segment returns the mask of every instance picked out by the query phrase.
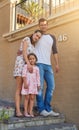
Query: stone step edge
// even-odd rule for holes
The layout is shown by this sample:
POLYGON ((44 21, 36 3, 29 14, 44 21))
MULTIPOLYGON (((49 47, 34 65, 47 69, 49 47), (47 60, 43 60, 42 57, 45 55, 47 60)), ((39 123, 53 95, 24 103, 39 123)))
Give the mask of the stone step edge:
POLYGON ((64 116, 60 117, 47 117, 37 116, 39 117, 29 118, 24 118, 18 119, 20 118, 11 118, 11 119, 7 121, 7 120, 2 123, 1 126, 3 125, 4 129, 5 130, 5 128, 10 129, 16 128, 27 127, 36 126, 40 126, 52 124, 61 123, 65 122, 65 120, 64 116))
POLYGON ((78 130, 77 126, 75 124, 71 123, 61 123, 59 124, 60 123, 56 124, 46 125, 44 126, 45 125, 42 126, 35 126, 23 128, 22 128, 8 129, 9 130, 78 130))
POLYGON ((22 118, 14 117, 14 116, 9 118, 8 120, 7 120, 2 121, 6 124, 16 123, 20 122, 18 123, 24 122, 37 121, 41 121, 45 120, 43 121, 48 120, 61 120, 65 121, 65 116, 62 114, 60 114, 60 115, 56 117, 54 116, 48 116, 46 117, 42 116, 28 117, 20 117, 22 118))

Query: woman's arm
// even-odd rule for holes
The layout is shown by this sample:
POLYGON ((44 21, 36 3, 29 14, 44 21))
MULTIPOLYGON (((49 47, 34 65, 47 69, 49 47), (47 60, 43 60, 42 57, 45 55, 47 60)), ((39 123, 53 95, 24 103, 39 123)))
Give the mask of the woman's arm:
POLYGON ((27 55, 28 43, 25 39, 23 42, 23 55, 24 59, 27 64, 30 64, 28 60, 27 55))
POLYGON ((33 68, 30 64, 28 59, 26 51, 28 47, 28 43, 27 40, 24 40, 23 43, 23 55, 24 59, 27 64, 27 67, 30 73, 34 72, 33 71, 33 68))

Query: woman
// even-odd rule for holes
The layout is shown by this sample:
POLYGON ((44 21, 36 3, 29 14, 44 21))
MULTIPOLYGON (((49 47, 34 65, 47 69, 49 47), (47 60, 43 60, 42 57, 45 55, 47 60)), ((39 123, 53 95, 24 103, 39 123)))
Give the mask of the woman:
POLYGON ((23 68, 25 63, 27 63, 27 67, 30 73, 31 72, 32 74, 33 69, 29 62, 29 59, 28 61, 27 55, 30 53, 34 53, 35 52, 35 48, 34 47, 36 42, 40 39, 42 35, 42 31, 38 30, 36 30, 32 35, 31 37, 26 37, 22 40, 20 48, 18 54, 16 58, 14 70, 13 75, 15 77, 16 81, 16 87, 15 100, 16 112, 16 116, 19 117, 23 116, 20 110, 21 95, 22 84, 23 82, 22 78, 22 74, 23 68))

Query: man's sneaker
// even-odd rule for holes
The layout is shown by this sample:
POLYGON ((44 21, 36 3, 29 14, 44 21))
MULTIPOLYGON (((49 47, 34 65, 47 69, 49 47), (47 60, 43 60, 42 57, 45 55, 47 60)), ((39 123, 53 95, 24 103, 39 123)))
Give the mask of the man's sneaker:
POLYGON ((47 113, 49 113, 49 116, 59 116, 59 113, 53 112, 55 111, 51 111, 47 113))
POLYGON ((39 114, 42 116, 49 116, 49 112, 48 112, 45 110, 44 110, 39 114))

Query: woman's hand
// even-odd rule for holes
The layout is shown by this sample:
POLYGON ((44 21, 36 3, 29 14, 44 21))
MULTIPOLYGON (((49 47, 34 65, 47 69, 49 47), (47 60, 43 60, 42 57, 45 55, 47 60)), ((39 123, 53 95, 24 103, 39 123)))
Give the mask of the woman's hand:
POLYGON ((27 63, 27 68, 30 73, 33 73, 33 67, 34 66, 30 65, 30 63, 27 63))
POLYGON ((20 50, 17 51, 17 56, 18 56, 22 55, 22 51, 20 50))

